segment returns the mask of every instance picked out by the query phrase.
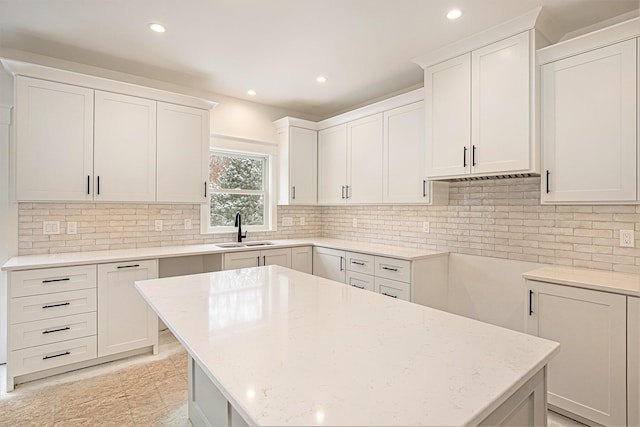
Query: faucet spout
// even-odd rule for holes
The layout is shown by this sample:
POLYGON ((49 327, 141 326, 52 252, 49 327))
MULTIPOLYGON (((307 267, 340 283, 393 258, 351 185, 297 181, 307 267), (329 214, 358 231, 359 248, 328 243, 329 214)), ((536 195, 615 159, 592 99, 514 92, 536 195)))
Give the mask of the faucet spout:
POLYGON ((247 233, 245 232, 243 235, 242 230, 242 226, 241 213, 237 212, 235 219, 235 227, 238 227, 237 242, 242 242, 242 238, 246 238, 247 233))

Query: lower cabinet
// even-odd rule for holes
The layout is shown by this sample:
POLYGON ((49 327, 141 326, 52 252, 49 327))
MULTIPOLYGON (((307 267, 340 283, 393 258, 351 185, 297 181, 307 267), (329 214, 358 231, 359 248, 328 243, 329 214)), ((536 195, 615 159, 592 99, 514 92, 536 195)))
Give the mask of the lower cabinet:
POLYGON ((140 280, 153 279, 158 277, 158 265, 157 260, 144 260, 98 265, 98 357, 119 353, 148 346, 154 346, 154 353, 157 353, 158 335, 157 316, 134 287, 134 282, 140 280))
POLYGON ((376 277, 375 280, 375 291, 384 295, 390 297, 407 301, 410 301, 410 284, 382 278, 376 277))
POLYGON ((346 273, 346 279, 345 283, 356 288, 365 289, 369 291, 375 291, 375 277, 370 275, 348 271, 346 273))
POLYGON ((627 394, 627 399, 628 405, 627 409, 628 423, 629 426, 640 426, 640 298, 636 297, 627 297, 627 394))
POLYGON ((291 269, 309 274, 312 274, 313 270, 313 252, 311 246, 304 246, 300 247, 291 247, 291 269))
MULTIPOLYGON (((548 365, 548 402, 551 407, 603 425, 627 425, 627 341, 626 331, 627 323, 627 297, 622 295, 543 282, 527 280, 526 295, 525 329, 527 333, 561 343, 560 352, 548 365)), ((637 374, 634 381, 637 385, 637 374)))
POLYGON ((346 251, 320 247, 313 247, 313 274, 317 276, 343 283, 345 283, 345 277, 346 279, 344 263, 345 264, 346 251))
POLYGON ((279 265, 284 267, 291 268, 291 248, 285 248, 283 249, 275 249, 248 251, 225 253, 223 259, 223 270, 229 270, 270 265, 279 265))

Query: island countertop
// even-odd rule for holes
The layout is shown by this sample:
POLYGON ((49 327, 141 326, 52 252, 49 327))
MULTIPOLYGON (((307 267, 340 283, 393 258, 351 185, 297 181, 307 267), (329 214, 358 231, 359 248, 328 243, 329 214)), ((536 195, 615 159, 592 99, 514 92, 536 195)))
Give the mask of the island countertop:
POLYGON ((549 362, 560 346, 556 343, 408 302, 402 301, 277 266, 269 266, 136 282, 136 287, 236 411, 251 425, 474 425, 480 422, 549 362))

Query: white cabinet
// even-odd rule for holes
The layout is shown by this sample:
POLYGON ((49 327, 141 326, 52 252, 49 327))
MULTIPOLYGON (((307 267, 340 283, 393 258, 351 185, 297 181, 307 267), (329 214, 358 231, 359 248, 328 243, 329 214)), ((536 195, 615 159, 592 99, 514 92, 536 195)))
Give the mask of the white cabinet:
POLYGON ((531 84, 535 81, 533 70, 532 31, 526 31, 425 69, 426 120, 427 126, 427 178, 448 178, 537 172, 537 145, 534 134, 531 84))
POLYGON ((225 253, 223 259, 223 269, 228 270, 261 266, 272 265, 277 265, 289 268, 291 268, 291 248, 284 248, 282 249, 272 249, 248 251, 244 251, 225 253))
POLYGON ((153 345, 154 353, 157 353, 158 337, 158 320, 155 313, 134 287, 134 282, 140 280, 153 279, 158 277, 158 265, 157 260, 146 260, 142 261, 131 261, 122 263, 102 264, 98 266, 98 357, 104 356, 153 345))
POLYGON ((640 425, 640 298, 636 297, 627 297, 627 394, 627 399, 628 405, 627 409, 629 426, 636 426, 640 425))
POLYGON ((93 173, 93 90, 81 87, 18 76, 16 80, 16 176, 16 199, 20 201, 25 200, 66 200, 81 201, 93 199, 91 184, 93 173))
POLYGON ((383 115, 380 113, 347 123, 347 179, 345 193, 347 203, 359 204, 366 203, 382 203, 383 133, 383 115))
POLYGON ((351 286, 361 289, 371 291, 375 291, 374 276, 369 275, 350 271, 346 271, 345 278, 345 283, 351 286))
POLYGON ((345 195, 347 178, 347 125, 343 124, 334 127, 322 130, 318 132, 318 204, 339 204, 344 203, 346 199, 345 195))
POLYGON ((313 275, 343 283, 345 283, 345 251, 320 247, 313 247, 313 275))
POLYGON ((278 205, 284 205, 295 204, 302 205, 317 204, 317 146, 318 136, 315 130, 290 125, 293 120, 299 123, 300 120, 287 117, 276 122, 279 145, 279 192, 278 205))
POLYGON ((108 92, 95 91, 94 166, 95 185, 94 198, 100 201, 155 201, 156 184, 156 101, 108 92))
POLYGON ((180 105, 158 102, 157 107, 157 202, 203 203, 207 201, 207 194, 209 146, 209 111, 180 105))
MULTIPOLYGON (((637 197, 637 55, 636 38, 550 62, 542 66, 542 141, 543 161, 542 202, 549 203, 594 202, 616 202, 635 201, 637 197)), ((565 47, 552 46, 544 50, 553 60, 554 52, 565 47)))
POLYGON ((548 365, 548 404, 603 425, 625 425, 627 421, 626 400, 626 357, 626 297, 621 295, 542 282, 527 280, 525 326, 527 333, 559 342, 562 350, 548 365))
POLYGON ((291 268, 295 270, 303 272, 309 274, 313 274, 313 253, 312 246, 305 246, 301 247, 295 247, 291 248, 291 268))

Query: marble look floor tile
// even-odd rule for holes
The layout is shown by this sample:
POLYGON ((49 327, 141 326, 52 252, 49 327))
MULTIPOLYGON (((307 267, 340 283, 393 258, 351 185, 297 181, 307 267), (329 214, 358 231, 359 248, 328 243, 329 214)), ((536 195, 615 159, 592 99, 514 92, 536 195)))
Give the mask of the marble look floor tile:
POLYGON ((105 394, 91 400, 66 404, 57 405, 54 416, 55 422, 71 419, 82 419, 86 417, 97 419, 104 419, 110 416, 117 416, 126 415, 130 421, 130 416, 129 403, 123 391, 116 394, 105 394))
POLYGON ((179 375, 173 362, 169 357, 164 359, 148 365, 149 371, 154 380, 162 380, 167 377, 171 377, 179 375))
POLYGON ((123 392, 120 379, 118 375, 106 374, 87 379, 68 383, 58 386, 56 406, 68 406, 81 403, 99 398, 102 396, 113 396, 123 392))
POLYGON ((559 414, 555 412, 549 410, 547 413, 548 423, 548 427, 584 427, 585 425, 577 421, 559 414))

